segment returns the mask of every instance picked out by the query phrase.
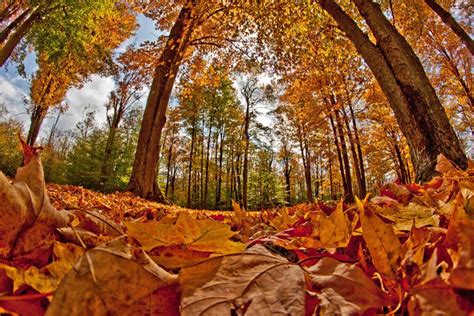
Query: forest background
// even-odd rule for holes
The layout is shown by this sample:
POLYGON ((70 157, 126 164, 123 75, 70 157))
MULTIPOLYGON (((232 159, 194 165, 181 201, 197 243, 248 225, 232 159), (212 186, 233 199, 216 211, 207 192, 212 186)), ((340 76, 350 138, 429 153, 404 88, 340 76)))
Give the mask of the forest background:
MULTIPOLYGON (((409 146, 383 92, 364 60, 328 15, 313 3, 265 2, 259 5, 229 7, 224 11, 203 9, 200 24, 190 37, 172 92, 166 123, 160 137, 157 179, 164 199, 189 208, 212 209, 230 209, 232 198, 248 209, 261 209, 317 200, 335 200, 341 197, 351 203, 354 195, 363 196, 368 192, 376 192, 382 184, 396 180, 405 183, 428 179, 417 178, 409 146)), ((28 143, 44 146, 43 159, 46 181, 63 184, 71 184, 106 192, 126 189, 130 182, 144 110, 158 56, 165 51, 168 37, 179 21, 180 6, 168 4, 155 10, 124 1, 114 14, 100 16, 103 7, 95 8, 100 19, 92 20, 88 28, 97 28, 95 47, 86 47, 87 34, 72 44, 58 35, 58 42, 87 48, 85 58, 60 53, 44 43, 44 34, 59 23, 58 19, 40 23, 21 41, 0 71, 0 169, 12 177, 21 160, 16 137, 18 130, 28 136, 28 143)), ((466 155, 473 159, 474 107, 472 92, 472 53, 426 3, 400 1, 381 4, 386 17, 413 48, 445 110, 466 155)), ((469 33, 472 28, 472 4, 460 1, 443 1, 443 6, 451 10, 456 21, 469 33)), ((16 5, 22 1, 6 1, 16 5)))

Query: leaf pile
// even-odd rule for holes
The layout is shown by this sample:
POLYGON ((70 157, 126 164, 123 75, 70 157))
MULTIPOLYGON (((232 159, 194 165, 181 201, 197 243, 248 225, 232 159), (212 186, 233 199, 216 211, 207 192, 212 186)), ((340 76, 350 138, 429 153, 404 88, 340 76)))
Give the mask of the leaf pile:
POLYGON ((39 154, 34 151, 29 155, 30 159, 18 173, 12 184, 0 173, 0 313, 30 315, 96 314, 159 315, 280 315, 372 314, 383 313, 419 315, 443 314, 454 315, 468 315, 474 312, 474 167, 462 172, 443 157, 439 157, 437 169, 442 175, 423 185, 391 183, 382 188, 379 196, 357 200, 356 205, 345 205, 342 201, 334 205, 314 204, 250 214, 234 203, 234 212, 193 212, 149 202, 124 194, 102 195, 76 187, 49 185, 51 204, 46 193, 39 154))

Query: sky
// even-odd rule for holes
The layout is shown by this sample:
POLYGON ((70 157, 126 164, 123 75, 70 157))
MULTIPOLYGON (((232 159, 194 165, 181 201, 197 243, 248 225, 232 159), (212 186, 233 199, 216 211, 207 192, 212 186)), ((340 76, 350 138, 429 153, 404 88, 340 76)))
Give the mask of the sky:
MULTIPOLYGON (((66 114, 62 116, 58 124, 59 128, 64 130, 73 129, 84 117, 86 113, 92 110, 96 110, 96 120, 99 124, 106 122, 106 114, 104 105, 110 93, 114 88, 114 83, 112 77, 105 77, 97 75, 92 75, 86 84, 81 88, 71 88, 68 92, 66 96, 65 102, 69 105, 69 109, 66 114)), ((25 69, 27 74, 27 78, 20 77, 16 69, 16 65, 12 63, 8 63, 7 67, 0 68, 0 104, 4 103, 7 108, 9 117, 14 117, 23 123, 25 132, 29 126, 29 117, 24 100, 28 99, 29 83, 31 76, 38 68, 35 61, 35 53, 30 53, 25 60, 25 69)), ((127 46, 131 44, 138 45, 144 41, 148 40, 150 41, 155 40, 163 33, 156 29, 153 21, 139 14, 137 18, 139 27, 135 35, 126 41, 117 49, 117 53, 124 51, 127 46)), ((47 135, 54 121, 55 117, 47 117, 41 129, 40 137, 47 135)))

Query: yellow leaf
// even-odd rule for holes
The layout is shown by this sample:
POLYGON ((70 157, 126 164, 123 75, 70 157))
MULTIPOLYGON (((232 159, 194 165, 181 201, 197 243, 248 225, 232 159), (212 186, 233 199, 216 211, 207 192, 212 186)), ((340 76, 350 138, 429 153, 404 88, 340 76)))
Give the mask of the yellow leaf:
POLYGON ((330 248, 335 247, 346 247, 349 241, 351 233, 351 223, 345 215, 343 209, 343 201, 341 200, 336 207, 333 213, 329 216, 323 216, 325 215, 319 217, 320 235, 320 240, 322 244, 322 247, 330 248))
POLYGON ((375 214, 367 210, 363 202, 356 198, 356 200, 359 211, 364 240, 365 240, 375 266, 379 272, 394 280, 397 279, 396 271, 398 266, 397 261, 399 259, 401 248, 400 242, 391 225, 385 223, 375 214))
POLYGON ((35 267, 31 267, 26 270, 21 270, 4 264, 0 264, 0 269, 4 270, 9 278, 13 280, 14 284, 14 292, 22 285, 25 284, 30 286, 41 293, 45 293, 55 291, 62 279, 66 274, 83 254, 84 252, 83 248, 70 243, 64 244, 56 242, 54 245, 54 254, 57 259, 48 265, 40 269, 35 267))
POLYGON ((242 252, 245 248, 244 244, 228 240, 237 233, 232 231, 229 226, 212 220, 202 219, 194 219, 185 213, 180 213, 174 224, 164 224, 160 222, 136 223, 126 223, 128 230, 128 235, 137 239, 147 252, 159 246, 185 245, 187 249, 225 254, 242 252))

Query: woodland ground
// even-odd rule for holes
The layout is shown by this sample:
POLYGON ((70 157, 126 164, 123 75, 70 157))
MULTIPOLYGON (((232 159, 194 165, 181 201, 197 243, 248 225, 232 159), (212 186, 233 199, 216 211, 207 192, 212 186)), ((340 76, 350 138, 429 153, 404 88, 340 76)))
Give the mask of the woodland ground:
POLYGON ((474 311, 474 169, 472 163, 467 171, 459 170, 443 157, 439 156, 437 169, 442 175, 423 185, 390 183, 381 188, 379 196, 357 200, 356 205, 315 203, 259 212, 247 212, 234 203, 233 211, 196 211, 147 201, 126 193, 102 194, 75 186, 45 185, 39 154, 25 152, 25 166, 19 169, 13 184, 0 172, 0 313, 8 315, 89 315, 116 314, 139 315, 206 315, 225 314, 272 315, 276 313, 295 315, 358 314, 371 315, 379 313, 422 315, 442 314, 451 315, 471 315, 474 311))

